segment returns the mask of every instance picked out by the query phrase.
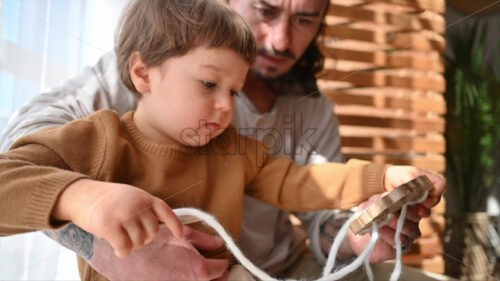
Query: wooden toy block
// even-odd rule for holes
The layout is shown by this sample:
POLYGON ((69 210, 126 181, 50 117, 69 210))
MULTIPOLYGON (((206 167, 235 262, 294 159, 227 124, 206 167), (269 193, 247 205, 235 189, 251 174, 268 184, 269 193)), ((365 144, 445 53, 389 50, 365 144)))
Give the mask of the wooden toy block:
POLYGON ((434 188, 432 182, 425 176, 420 176, 398 187, 365 210, 362 215, 351 224, 350 228, 353 233, 357 235, 365 234, 371 230, 372 222, 382 223, 386 221, 389 215, 401 210, 404 204, 414 201, 423 196, 424 193, 434 188))

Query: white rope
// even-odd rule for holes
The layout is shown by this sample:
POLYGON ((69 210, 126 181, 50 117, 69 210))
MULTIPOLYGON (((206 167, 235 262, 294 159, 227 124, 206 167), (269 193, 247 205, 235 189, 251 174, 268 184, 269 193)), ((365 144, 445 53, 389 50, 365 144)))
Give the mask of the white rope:
POLYGON ((369 279, 370 280, 374 280, 374 277, 371 267, 369 260, 369 258, 368 258, 364 261, 366 273, 369 279))
POLYGON ((401 273, 402 263, 402 244, 400 236, 401 234, 403 225, 407 210, 407 204, 405 204, 402 208, 400 213, 400 217, 398 218, 397 227, 395 235, 396 249, 396 261, 395 268, 392 274, 391 273, 390 281, 394 281, 398 280, 401 273))
MULTIPOLYGON (((372 235, 369 243, 365 250, 350 264, 337 271, 332 273, 335 263, 337 253, 349 230, 350 224, 364 212, 356 212, 347 220, 339 231, 331 247, 326 264, 324 268, 322 277, 317 281, 339 280, 355 270, 364 264, 369 280, 373 280, 373 274, 369 262, 369 257, 375 246, 379 238, 379 227, 374 221, 372 224, 372 235)), ((215 217, 203 211, 193 208, 180 208, 173 210, 178 217, 193 216, 198 218, 211 227, 219 234, 224 241, 226 246, 240 263, 252 274, 261 280, 279 281, 272 277, 256 266, 246 257, 245 257, 232 238, 221 225, 215 217)), ((402 263, 402 256, 401 241, 400 237, 406 215, 408 205, 418 204, 427 198, 428 191, 422 197, 412 202, 405 204, 401 210, 400 216, 398 220, 395 237, 396 245, 396 264, 390 280, 394 281, 398 279, 401 273, 402 263)), ((380 227, 388 223, 387 219, 380 227)))
POLYGON ((411 205, 415 205, 425 200, 428 196, 428 191, 426 191, 421 197, 404 205, 403 206, 400 213, 400 217, 398 219, 396 232, 395 236, 396 248, 396 261, 395 268, 392 274, 391 273, 390 281, 394 281, 398 280, 401 273, 402 267, 402 248, 400 235, 402 231, 403 226, 407 211, 407 206, 411 205))
MULTIPOLYGON (((364 263, 364 260, 368 258, 372 251, 379 237, 378 227, 376 223, 372 223, 372 232, 373 230, 372 236, 370 242, 365 250, 350 264, 333 273, 325 275, 318 280, 324 281, 331 280, 338 280, 344 277, 355 270, 364 263)), ((337 256, 329 256, 328 259, 335 259, 337 256)))
POLYGON ((327 274, 331 273, 334 267, 336 259, 332 259, 329 257, 334 256, 335 258, 341 245, 347 233, 352 222, 358 218, 362 213, 363 212, 359 212, 355 213, 346 221, 338 232, 335 239, 334 240, 329 253, 328 258, 323 271, 323 276, 327 275, 327 274))
POLYGON ((275 281, 279 280, 270 276, 252 263, 249 259, 245 257, 241 251, 237 246, 231 237, 226 231, 220 224, 215 217, 209 214, 198 209, 192 208, 180 208, 178 209, 174 209, 174 211, 178 217, 185 216, 193 216, 198 218, 211 227, 218 233, 225 242, 226 246, 242 265, 252 274, 257 277, 261 280, 270 280, 275 281))

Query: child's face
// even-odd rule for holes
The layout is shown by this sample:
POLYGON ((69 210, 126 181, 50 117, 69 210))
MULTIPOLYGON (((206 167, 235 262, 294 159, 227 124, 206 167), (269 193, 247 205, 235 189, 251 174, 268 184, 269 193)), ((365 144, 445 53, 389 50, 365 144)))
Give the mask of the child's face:
POLYGON ((148 91, 142 92, 143 96, 139 101, 138 107, 134 120, 141 131, 150 139, 159 143, 167 143, 176 145, 201 146, 206 144, 213 138, 221 134, 230 123, 233 115, 234 95, 243 88, 249 66, 242 56, 233 50, 224 48, 207 48, 202 46, 194 49, 182 56, 169 58, 159 66, 147 68, 148 91))

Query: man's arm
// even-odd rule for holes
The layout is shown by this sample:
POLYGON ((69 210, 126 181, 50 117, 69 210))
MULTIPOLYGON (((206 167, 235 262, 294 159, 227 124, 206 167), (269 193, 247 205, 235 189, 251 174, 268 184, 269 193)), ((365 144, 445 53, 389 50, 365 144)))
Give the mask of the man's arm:
POLYGON ((58 231, 46 230, 42 232, 58 243, 75 252, 84 259, 89 260, 92 258, 94 253, 93 248, 94 236, 72 223, 58 231))

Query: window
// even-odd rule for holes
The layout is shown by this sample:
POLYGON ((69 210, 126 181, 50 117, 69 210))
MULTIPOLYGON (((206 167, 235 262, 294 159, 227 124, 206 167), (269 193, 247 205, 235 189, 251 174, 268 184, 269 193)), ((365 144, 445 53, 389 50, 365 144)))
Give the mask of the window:
POLYGON ((0 2, 0 131, 1 133, 10 115, 17 109, 43 90, 60 85, 67 79, 77 75, 85 66, 94 64, 100 56, 113 49, 113 42, 114 30, 122 8, 126 5, 127 0, 5 0, 0 2))
MULTIPOLYGON (((67 79, 77 75, 85 66, 95 64, 99 57, 112 50, 114 31, 119 15, 128 0, 2 0, 0 4, 0 132, 4 131, 5 125, 12 113, 42 91, 60 85, 67 79)), ((30 233, 0 239, 0 280, 70 280, 79 279, 75 255, 40 233, 30 233)))

